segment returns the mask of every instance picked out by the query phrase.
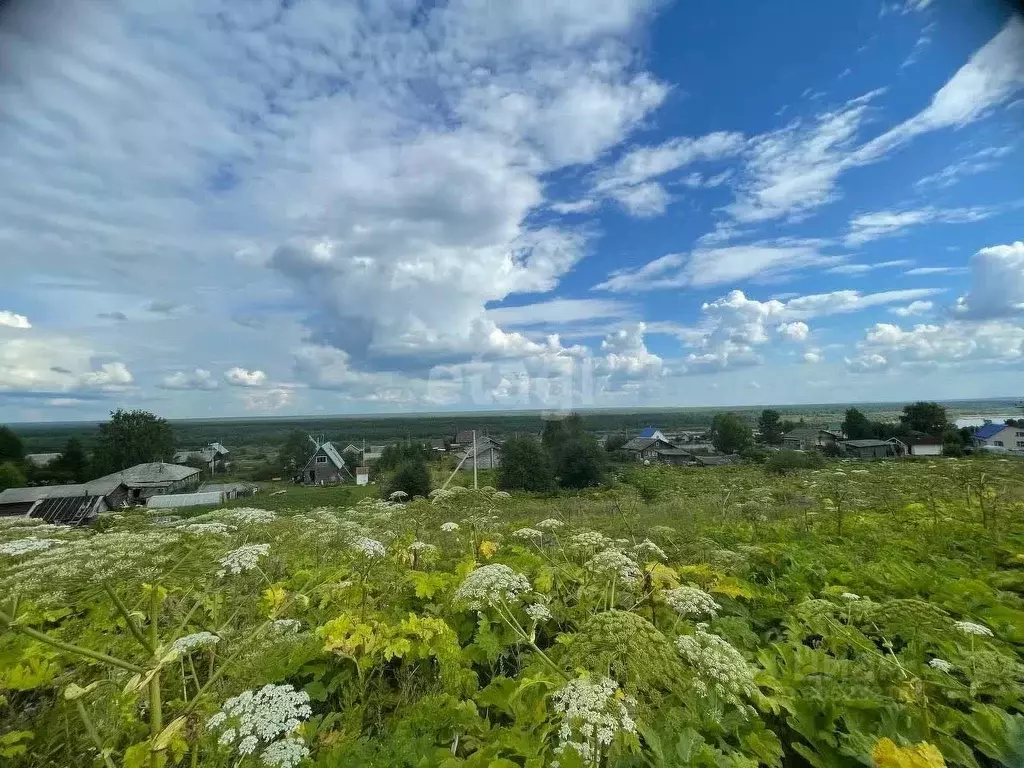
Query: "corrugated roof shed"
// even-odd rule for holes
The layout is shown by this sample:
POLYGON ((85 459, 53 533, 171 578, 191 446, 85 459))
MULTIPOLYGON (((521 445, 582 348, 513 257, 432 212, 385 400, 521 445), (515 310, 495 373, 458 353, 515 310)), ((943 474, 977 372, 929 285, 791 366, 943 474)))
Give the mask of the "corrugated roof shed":
POLYGON ((223 499, 223 494, 219 492, 200 492, 183 494, 162 494, 150 497, 146 504, 147 508, 162 509, 220 504, 223 499))

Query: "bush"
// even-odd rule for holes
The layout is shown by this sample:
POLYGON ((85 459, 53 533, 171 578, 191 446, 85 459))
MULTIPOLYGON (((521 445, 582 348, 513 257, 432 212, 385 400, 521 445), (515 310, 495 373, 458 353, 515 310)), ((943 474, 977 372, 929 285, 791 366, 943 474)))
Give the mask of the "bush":
POLYGON ((524 438, 513 438, 506 441, 503 447, 501 465, 498 471, 498 487, 503 490, 520 490, 538 492, 552 491, 556 486, 554 470, 551 459, 537 440, 529 437, 524 438))
POLYGON ((577 489, 600 485, 603 480, 606 466, 606 453, 590 435, 571 439, 561 446, 557 458, 558 481, 562 487, 577 489))
POLYGON ((0 492, 9 488, 23 487, 25 483, 25 477, 17 465, 12 462, 0 463, 0 492))
POLYGON ((752 463, 761 464, 765 463, 772 454, 772 452, 760 447, 752 446, 741 451, 740 455, 743 460, 748 461, 752 463))
POLYGON ((766 461, 764 465, 765 471, 770 474, 783 475, 799 470, 821 468, 825 464, 823 456, 816 452, 804 452, 784 450, 775 454, 766 461))
POLYGON ((431 477, 427 463, 423 460, 410 460, 401 464, 387 482, 382 485, 382 496, 387 499, 393 493, 397 491, 403 491, 411 498, 418 496, 428 496, 431 490, 431 477))

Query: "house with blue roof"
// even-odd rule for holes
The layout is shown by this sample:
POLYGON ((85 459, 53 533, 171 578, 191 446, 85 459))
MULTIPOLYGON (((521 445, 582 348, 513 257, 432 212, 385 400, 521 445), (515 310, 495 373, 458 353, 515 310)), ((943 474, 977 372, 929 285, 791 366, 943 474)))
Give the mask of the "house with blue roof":
POLYGON ((1024 427, 1002 424, 988 423, 975 430, 972 437, 975 447, 995 451, 1004 451, 1024 454, 1024 427))
POLYGON ((650 439, 659 440, 666 443, 670 442, 660 430, 652 426, 648 426, 641 430, 639 437, 642 439, 650 439))

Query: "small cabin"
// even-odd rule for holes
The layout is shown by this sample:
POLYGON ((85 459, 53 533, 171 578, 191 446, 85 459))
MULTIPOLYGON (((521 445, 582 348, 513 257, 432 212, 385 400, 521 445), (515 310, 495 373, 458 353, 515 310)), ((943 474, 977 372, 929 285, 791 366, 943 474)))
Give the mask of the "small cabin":
POLYGON ((335 447, 329 441, 321 444, 311 456, 301 471, 301 483, 308 485, 317 485, 338 484, 346 482, 348 474, 344 460, 335 447))

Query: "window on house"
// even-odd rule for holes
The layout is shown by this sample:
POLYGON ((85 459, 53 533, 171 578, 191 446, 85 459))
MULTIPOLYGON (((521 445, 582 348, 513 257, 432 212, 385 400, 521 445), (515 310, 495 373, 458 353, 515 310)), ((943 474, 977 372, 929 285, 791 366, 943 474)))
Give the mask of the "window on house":
POLYGON ((1016 433, 1016 437, 1024 437, 1024 431, 1017 431, 1016 433))
POLYGON ((325 456, 317 456, 316 459, 316 463, 319 464, 326 464, 327 462, 327 457, 325 456))
POLYGON ((1024 441, 1017 441, 1017 446, 1020 447, 1024 447, 1024 441))
POLYGON ((1002 447, 1004 445, 1003 441, 994 441, 994 445, 1002 447))

